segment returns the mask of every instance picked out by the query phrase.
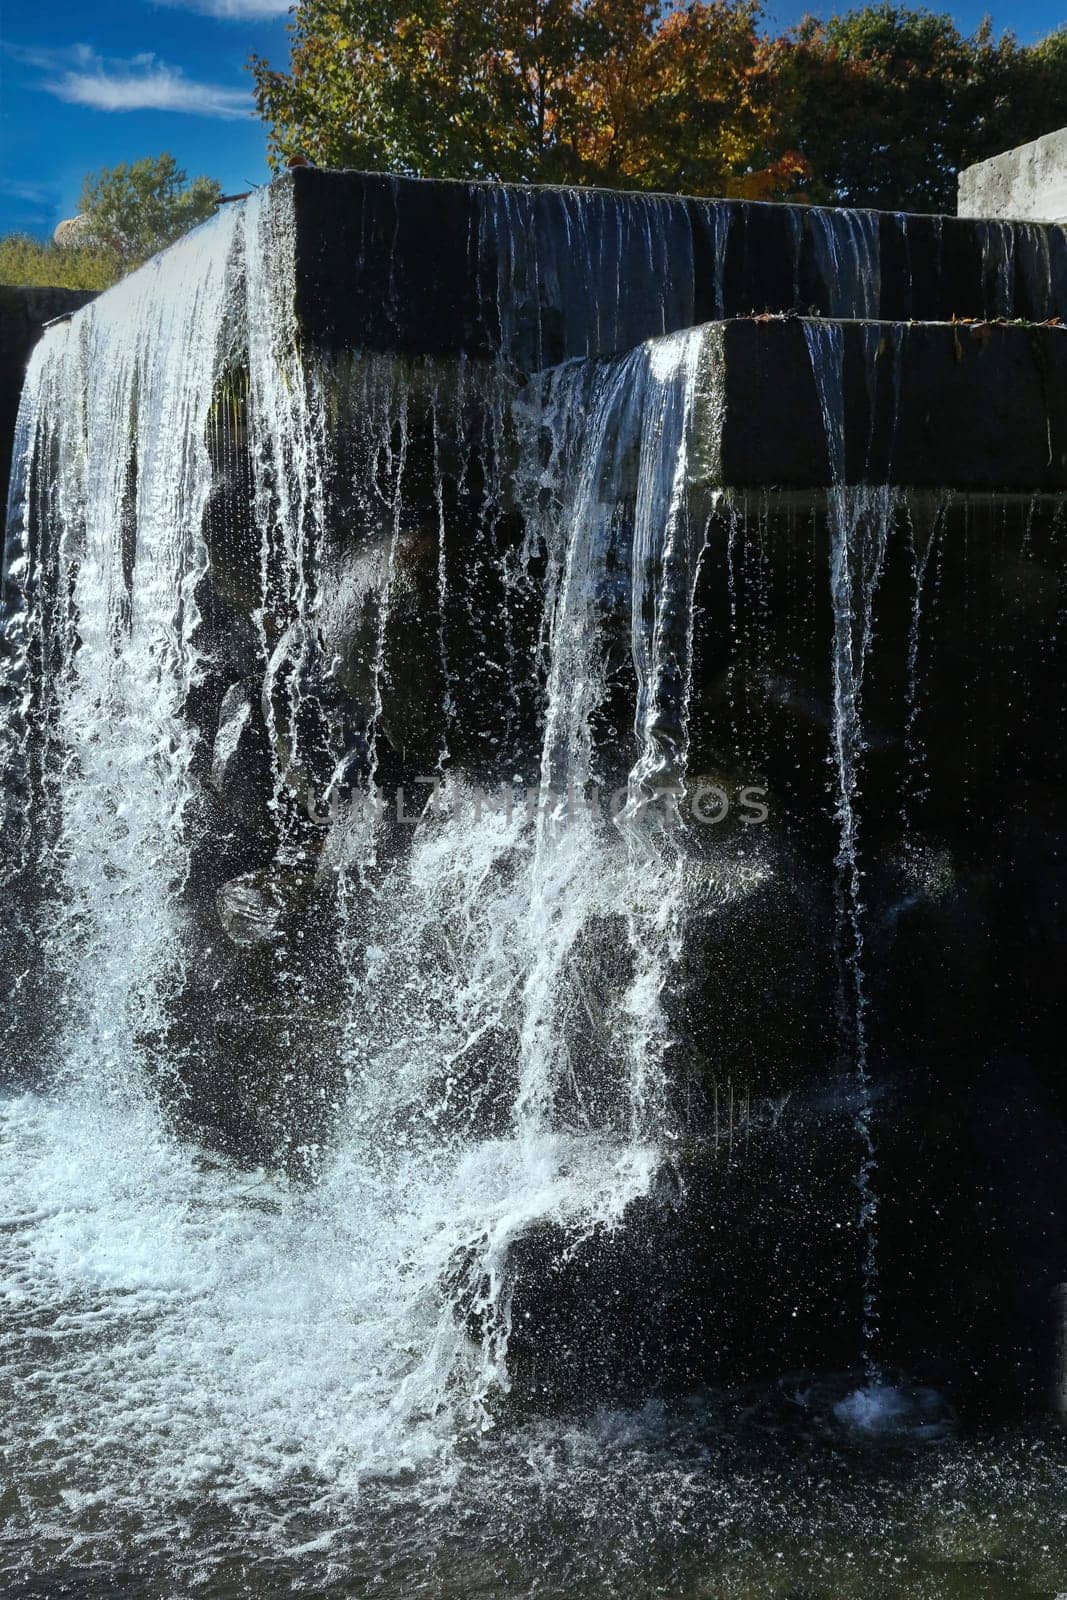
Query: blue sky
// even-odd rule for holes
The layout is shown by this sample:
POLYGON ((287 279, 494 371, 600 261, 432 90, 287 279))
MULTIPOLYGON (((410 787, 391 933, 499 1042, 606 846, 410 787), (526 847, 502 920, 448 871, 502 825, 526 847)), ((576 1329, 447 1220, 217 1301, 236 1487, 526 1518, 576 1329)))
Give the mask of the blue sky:
MULTIPOLYGON (((169 149, 190 174, 217 176, 227 193, 243 190, 267 177, 264 130, 252 113, 247 58, 254 51, 281 65, 287 58, 284 0, 55 0, 50 4, 8 2, 4 9, 0 55, 0 233, 15 228, 47 235, 61 218, 75 213, 84 172, 169 149)), ((991 0, 991 4, 932 5, 952 12, 963 30, 973 29, 988 8, 998 30, 1011 26, 1023 40, 1035 39, 1067 21, 1067 0, 991 0)), ((805 9, 829 11, 839 7, 770 0, 767 23, 780 28, 794 23, 805 9)))
POLYGON ((253 50, 282 65, 286 60, 286 0, 177 0, 169 5, 146 0, 54 0, 51 4, 7 2, 4 7, 0 74, 0 233, 16 227, 41 234, 76 211, 82 176, 87 171, 169 149, 190 175, 204 173, 218 178, 227 193, 267 178, 264 126, 253 114, 246 61, 253 50))

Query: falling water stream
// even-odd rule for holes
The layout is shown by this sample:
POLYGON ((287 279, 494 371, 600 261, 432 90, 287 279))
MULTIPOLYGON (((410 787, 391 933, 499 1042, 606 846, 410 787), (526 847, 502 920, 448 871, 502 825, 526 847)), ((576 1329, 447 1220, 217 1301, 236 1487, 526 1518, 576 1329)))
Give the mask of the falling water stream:
MULTIPOLYGON (((588 430, 571 446, 572 495, 529 538, 550 545, 541 791, 534 810, 471 817, 455 774, 403 860, 386 864, 350 913, 362 950, 340 1021, 339 1139, 308 1194, 267 1173, 243 1177, 197 1155, 171 1132, 155 1054, 189 954, 180 899, 195 820, 184 704, 209 665, 198 656, 196 590, 208 560, 199 531, 211 485, 204 439, 237 292, 247 295, 249 418, 261 555, 256 624, 266 720, 274 751, 273 808, 301 763, 301 708, 321 610, 313 568, 329 469, 322 382, 306 371, 279 310, 273 222, 256 208, 227 215, 40 343, 28 380, 23 425, 28 445, 14 493, 16 525, 58 543, 46 574, 39 543, 7 570, 18 648, 7 664, 15 704, 42 724, 51 751, 40 788, 50 825, 39 827, 51 888, 42 961, 61 1021, 50 1050, 57 1069, 47 1094, 10 1101, 13 1213, 26 1219, 16 1276, 30 1286, 52 1276, 75 1348, 89 1319, 114 1317, 112 1366, 96 1395, 101 1493, 136 1498, 178 1476, 240 1497, 290 1471, 305 1442, 319 1471, 344 1484, 433 1460, 446 1475, 458 1440, 491 1425, 493 1393, 507 1392, 508 1246, 528 1227, 551 1220, 577 1236, 616 1220, 653 1176, 666 1130, 659 1078, 665 1023, 657 1002, 681 918, 682 872, 640 820, 641 800, 663 771, 684 778, 685 628, 700 535, 683 525, 681 497, 701 342, 688 334, 593 373, 588 430), (624 535, 610 497, 615 452, 640 449, 633 542, 632 648, 641 687, 623 845, 609 816, 569 815, 556 796, 585 791, 593 778, 590 725, 602 692, 601 587, 608 547, 624 535), (637 960, 616 1006, 623 1043, 607 1121, 563 1094, 584 1070, 559 1021, 581 995, 572 949, 591 923, 623 906, 637 960), (513 1040, 514 1064, 496 1059, 511 1106, 491 1138, 479 1133, 475 1104, 454 1105, 464 1064, 487 1036, 513 1040), (34 521, 40 461, 56 471, 56 510, 34 521), (137 1401, 122 1371, 123 1326, 139 1341, 137 1401), (117 1486, 115 1463, 148 1449, 144 1476, 117 1486), (37 710, 34 665, 53 661, 48 706, 37 710), (157 1451, 148 1444, 155 1427, 185 1443, 157 1451), (92 1310, 96 1296, 122 1290, 114 1312, 92 1310)), ((372 360, 359 398, 368 454, 398 490, 407 429, 403 383, 372 360)), ((398 533, 396 522, 363 578, 378 614, 370 649, 373 747, 398 533)), ((301 863, 300 841, 282 815, 277 862, 301 863)), ((372 859, 364 836, 348 837, 350 864, 366 874, 372 859)), ((90 1339, 75 1395, 99 1356, 90 1339)))
MULTIPOLYGON (((966 1541, 957 1488, 1027 1523, 1036 1447, 1024 1436, 995 1469, 956 1445, 915 1484, 872 1468, 869 1505, 823 1492, 836 1439, 790 1388, 538 1420, 511 1413, 516 1243, 550 1233, 567 1257, 616 1229, 674 1161, 686 1138, 667 1066, 676 1024, 666 998, 683 953, 692 871, 681 813, 689 769, 695 605, 714 509, 722 346, 706 329, 656 339, 612 360, 572 362, 520 387, 505 362, 476 371, 377 356, 317 364, 295 336, 282 215, 267 196, 220 216, 43 339, 33 355, 21 408, 4 572, 7 895, 12 914, 9 1085, 0 1106, 6 1486, 0 1552, 6 1593, 492 1595, 778 1593, 803 1569, 842 1595, 866 1593, 872 1565, 851 1553, 858 1521, 904 1575, 953 1561, 966 1541), (455 418, 476 411, 498 475, 480 490, 478 538, 490 552, 513 504, 524 510, 524 540, 508 559, 516 601, 536 595, 537 693, 536 770, 521 804, 506 764, 496 791, 454 761, 463 583, 448 546, 448 495, 469 492, 455 418), (280 1078, 312 1077, 301 1039, 330 1056, 315 1130, 279 1141, 286 1159, 239 1162, 188 1136, 184 1115, 209 1048, 202 1016, 238 956, 281 1012, 265 1018, 289 1052, 280 1078), (329 907, 337 976, 327 998, 283 942, 227 953, 196 898, 216 786, 256 724, 269 751, 270 880, 329 907), (392 629, 420 540, 429 541, 444 715, 432 772, 439 782, 405 839, 362 803, 385 771, 392 629), (210 441, 240 433, 251 479, 251 546, 224 626, 207 612, 213 560, 203 531, 219 492, 210 441), (405 487, 428 415, 433 437, 426 521, 412 529, 405 487), (359 726, 313 720, 342 671, 360 688, 359 726), (315 834, 298 803, 325 749, 327 822, 315 834), (924 1530, 916 1554, 898 1532, 918 1505, 924 1530), (207 732, 189 711, 221 685, 207 732), (226 684, 220 637, 242 663, 226 684)), ((847 974, 843 1017, 859 1093, 867 1383, 848 1404, 878 1392, 876 1178, 865 1012, 862 878, 857 843, 864 671, 895 496, 845 487, 837 454, 830 500, 839 933, 847 974)), ((811 344, 832 452, 844 437, 829 328, 811 344)), ((1067 1536, 1057 1529, 1030 1569, 1051 1572, 1067 1536)), ((245 1043, 242 1071, 272 1072, 245 1043)))
MULTIPOLYGON (((873 641, 874 605, 885 564, 888 539, 902 500, 892 487, 848 483, 844 387, 844 331, 839 324, 808 322, 806 336, 818 393, 830 462, 831 487, 827 491, 830 579, 834 629, 832 652, 832 732, 839 840, 836 861, 836 929, 841 967, 839 1037, 858 1087, 855 1127, 860 1149, 857 1184, 864 1251, 863 1360, 868 1383, 840 1403, 844 1413, 874 1427, 883 1413, 898 1418, 907 1402, 886 1379, 878 1359, 878 1164, 874 1129, 875 1101, 871 1073, 865 950, 865 910, 859 836, 859 801, 865 742, 862 699, 865 672, 873 641)), ((877 340, 868 338, 868 363, 877 340)))

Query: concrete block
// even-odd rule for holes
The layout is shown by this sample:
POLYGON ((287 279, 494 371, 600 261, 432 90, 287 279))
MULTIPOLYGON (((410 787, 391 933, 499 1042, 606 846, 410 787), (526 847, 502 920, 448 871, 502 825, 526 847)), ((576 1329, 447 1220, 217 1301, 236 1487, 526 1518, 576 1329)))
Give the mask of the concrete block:
POLYGON ((432 355, 507 356, 525 371, 541 370, 568 358, 616 354, 646 339, 716 319, 780 313, 885 320, 1015 317, 1036 321, 1067 314, 1067 229, 977 220, 591 190, 418 180, 347 171, 298 169, 279 179, 275 224, 291 232, 295 254, 296 310, 305 338, 318 348, 390 350, 432 355))
POLYGON ((960 171, 958 182, 958 213, 960 217, 1021 220, 1054 223, 1067 222, 1067 129, 1062 129, 960 171))
POLYGON ((832 482, 827 440, 809 345, 810 328, 839 370, 826 372, 829 385, 841 384, 846 482, 979 491, 1052 491, 1067 488, 1067 329, 993 324, 814 323, 794 318, 736 320, 724 329, 724 418, 721 454, 722 482, 739 488, 778 487, 813 489, 832 482))

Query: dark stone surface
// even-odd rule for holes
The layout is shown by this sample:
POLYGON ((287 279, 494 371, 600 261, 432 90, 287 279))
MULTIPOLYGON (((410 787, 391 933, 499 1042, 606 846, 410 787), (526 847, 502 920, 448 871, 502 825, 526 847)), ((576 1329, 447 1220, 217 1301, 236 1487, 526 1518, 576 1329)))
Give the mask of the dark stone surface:
POLYGON ((592 1394, 636 1403, 651 1390, 688 1393, 711 1378, 741 1382, 803 1369, 847 1369, 855 1357, 860 1316, 862 1244, 853 1203, 854 1158, 846 1120, 839 1111, 815 1119, 799 1115, 771 1129, 740 1126, 703 1151, 660 1168, 647 1195, 631 1203, 620 1226, 576 1233, 551 1222, 533 1227, 514 1244, 508 1263, 512 1335, 507 1350, 515 1400, 538 1407, 581 1407, 592 1394))
MULTIPOLYGON (((936 1354, 970 1409, 1039 1402, 1052 1353, 1047 1308, 1067 1261, 1067 1095, 1061 1063, 1067 1000, 1062 978, 1066 933, 1067 779, 1062 734, 1064 670, 1062 500, 913 494, 901 498, 888 524, 884 564, 875 594, 861 710, 864 745, 857 790, 858 858, 863 877, 866 1013, 877 1169, 880 1356, 912 1372, 936 1354)), ((694 993, 681 1013, 693 1059, 742 1084, 755 1107, 789 1093, 782 1126, 824 1094, 832 1117, 838 939, 834 906, 835 786, 827 765, 833 722, 829 528, 823 499, 768 493, 752 495, 713 525, 698 587, 690 771, 737 773, 768 788, 769 820, 739 841, 770 868, 760 894, 693 930, 687 960, 694 993)), ((800 1207, 804 1227, 827 1239, 814 1207, 800 1207)), ((845 1058, 838 1087, 845 1096, 853 1074, 845 1058)))
MULTIPOLYGON (((843 366, 846 481, 934 488, 1040 491, 1067 488, 1067 332, 1057 327, 1025 327, 1002 324, 881 324, 849 322, 838 325, 843 366)), ((817 488, 832 483, 826 433, 804 319, 747 319, 728 323, 724 332, 726 386, 722 478, 730 486, 817 488)), ((834 336, 822 325, 822 350, 834 336)))
POLYGON ((6 509, 14 432, 23 379, 28 358, 46 322, 70 313, 95 298, 95 292, 54 288, 0 286, 0 506, 6 509))
POLYGON ((720 317, 791 311, 827 316, 922 320, 1009 315, 1038 321, 1067 313, 1067 233, 1061 227, 599 191, 428 181, 346 171, 298 169, 278 180, 290 193, 297 252, 297 309, 308 339, 329 348, 366 348, 489 355, 503 349, 528 370, 572 357, 617 352, 652 336, 720 317))

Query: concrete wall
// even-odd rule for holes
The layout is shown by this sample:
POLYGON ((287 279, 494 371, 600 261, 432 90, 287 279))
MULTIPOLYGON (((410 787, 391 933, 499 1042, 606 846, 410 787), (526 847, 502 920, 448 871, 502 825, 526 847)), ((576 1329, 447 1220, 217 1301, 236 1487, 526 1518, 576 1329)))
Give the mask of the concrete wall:
POLYGON ((963 170, 958 179, 958 214, 962 217, 1067 222, 1067 129, 1062 129, 963 170))
POLYGON ((13 439, 24 374, 29 357, 45 323, 77 309, 95 297, 93 291, 58 288, 0 286, 0 522, 6 511, 13 439))
POLYGON ((980 220, 546 187, 444 182, 305 168, 288 172, 276 182, 276 226, 295 242, 296 313, 304 340, 323 349, 374 349, 438 355, 488 356, 503 350, 524 370, 537 370, 571 357, 615 354, 653 336, 717 319, 781 312, 894 321, 1008 317, 1038 321, 1067 316, 1067 232, 994 226, 980 220))
MULTIPOLYGON (((1057 326, 1032 328, 986 324, 869 324, 838 322, 836 342, 823 344, 824 380, 842 387, 845 482, 966 491, 1063 492, 1067 487, 1067 332, 1057 326)), ((721 482, 735 488, 819 489, 832 483, 826 430, 806 335, 809 328, 829 338, 829 324, 797 318, 729 320, 723 330, 721 482)))

